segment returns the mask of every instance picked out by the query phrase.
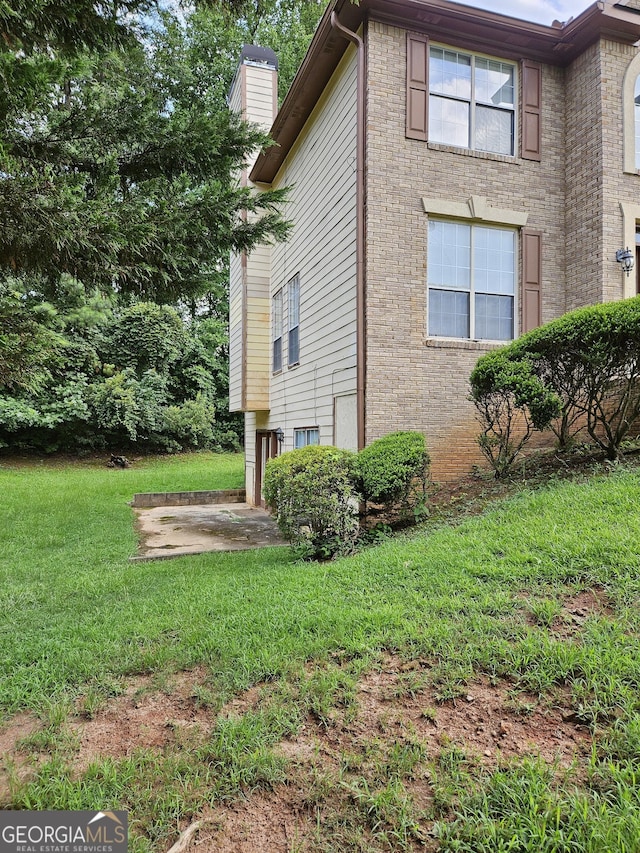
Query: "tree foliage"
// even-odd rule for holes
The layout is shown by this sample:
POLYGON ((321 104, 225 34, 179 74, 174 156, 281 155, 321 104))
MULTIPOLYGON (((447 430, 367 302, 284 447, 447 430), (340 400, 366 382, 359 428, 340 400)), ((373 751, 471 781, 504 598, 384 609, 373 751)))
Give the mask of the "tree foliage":
POLYGON ((43 279, 53 289, 61 274, 68 273, 86 285, 167 303, 206 292, 209 281, 233 250, 249 249, 258 243, 286 237, 287 227, 277 209, 284 196, 282 191, 259 193, 235 185, 231 174, 244 163, 250 151, 265 142, 265 135, 245 123, 189 83, 188 51, 175 23, 158 35, 149 35, 146 43, 132 43, 116 52, 59 59, 28 113, 18 100, 4 117, 2 158, 0 164, 0 206, 5 218, 0 238, 0 270, 43 279), (243 219, 244 209, 257 214, 243 219))
POLYGON ((214 1, 201 5, 194 19, 197 49, 201 58, 206 57, 205 67, 219 69, 218 82, 226 93, 236 66, 240 50, 244 43, 256 44, 273 49, 278 57, 278 90, 280 102, 284 98, 303 59, 321 16, 326 6, 326 0, 222 0, 218 2, 214 1))
POLYGON ((34 389, 47 377, 47 360, 65 343, 52 326, 52 307, 43 301, 33 304, 21 281, 12 276, 0 281, 0 390, 3 386, 7 389, 20 388, 34 389))
POLYGON ((203 318, 183 320, 173 308, 152 303, 136 303, 124 309, 97 292, 87 299, 81 285, 68 277, 63 280, 66 294, 53 318, 57 339, 63 343, 43 362, 43 374, 38 387, 5 389, 0 396, 0 447, 49 452, 59 450, 138 450, 172 451, 191 448, 237 449, 240 443, 238 418, 226 412, 227 365, 226 341, 215 319, 203 318))
MULTIPOLYGON (((221 321, 227 300, 228 252, 249 250, 257 244, 286 238, 288 227, 279 210, 285 191, 255 193, 232 178, 254 149, 266 143, 266 135, 230 113, 225 100, 243 42, 257 40, 287 56, 280 82, 286 87, 305 50, 323 5, 315 0, 248 2, 237 18, 228 3, 185 4, 179 17, 153 0, 106 0, 98 4, 84 0, 9 0, 0 4, 0 207, 3 224, 0 236, 0 388, 32 386, 47 375, 45 365, 61 344, 50 323, 58 307, 65 318, 66 282, 71 279, 85 290, 84 311, 97 292, 119 297, 121 304, 152 300, 179 305, 196 317, 205 307, 209 316, 221 321)), ((64 353, 77 355, 78 341, 74 338, 64 353)), ((225 338, 217 326, 214 337, 225 338)))

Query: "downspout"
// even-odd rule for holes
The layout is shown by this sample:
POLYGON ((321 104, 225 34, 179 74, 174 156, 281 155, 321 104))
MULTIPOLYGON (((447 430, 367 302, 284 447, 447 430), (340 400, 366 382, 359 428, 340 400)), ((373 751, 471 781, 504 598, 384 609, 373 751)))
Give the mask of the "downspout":
POLYGON ((357 100, 356 171, 356 380, 357 402, 357 431, 358 449, 362 449, 366 442, 365 419, 366 363, 366 318, 365 295, 365 85, 366 75, 364 41, 356 34, 339 23, 336 11, 331 12, 331 25, 333 29, 356 46, 357 54, 357 87, 356 96, 357 100))

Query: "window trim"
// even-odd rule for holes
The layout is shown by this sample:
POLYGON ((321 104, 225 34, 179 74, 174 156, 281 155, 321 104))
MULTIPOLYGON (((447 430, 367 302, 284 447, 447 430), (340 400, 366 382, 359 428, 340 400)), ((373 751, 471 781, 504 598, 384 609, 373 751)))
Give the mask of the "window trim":
MULTIPOLYGON (((631 247, 635 245, 636 228, 640 222, 640 204, 628 202, 620 202, 620 208, 623 219, 623 232, 622 245, 631 247)), ((623 282, 622 286, 623 294, 623 298, 629 298, 636 295, 636 281, 640 276, 640 270, 636 270, 635 275, 623 276, 623 282)))
MULTIPOLYGON (((430 296, 430 290, 450 289, 430 285, 428 275, 428 260, 427 264, 426 293, 426 341, 446 341, 466 343, 494 344, 505 345, 518 337, 520 325, 519 321, 521 296, 522 276, 521 264, 522 260, 522 235, 519 229, 510 224, 485 222, 477 220, 437 217, 428 220, 427 227, 427 253, 428 247, 429 222, 437 221, 463 224, 468 226, 471 230, 471 242, 470 246, 471 256, 469 291, 457 291, 452 287, 450 292, 469 292, 469 337, 460 337, 449 335, 438 335, 430 332, 429 327, 430 316, 429 312, 430 296), (509 231, 513 234, 514 246, 514 266, 512 322, 512 337, 508 339, 481 338, 476 336, 475 309, 475 299, 477 292, 474 285, 473 274, 473 229, 477 227, 503 231, 509 231)), ((486 294, 506 296, 508 294, 486 294)))
POLYGON ((639 170, 636 164, 635 129, 635 89, 636 81, 640 73, 640 53, 634 56, 627 67, 623 78, 622 91, 622 104, 623 126, 622 130, 623 140, 623 172, 630 174, 638 174, 639 170))
POLYGON ((284 304, 283 294, 284 288, 280 287, 274 294, 272 298, 272 345, 271 349, 272 361, 272 374, 278 374, 282 372, 283 366, 283 355, 282 351, 283 331, 283 302, 284 304), (275 334, 278 330, 279 325, 279 334, 275 334), (276 353, 278 353, 278 357, 276 360, 276 353), (276 347, 279 343, 279 348, 276 347))
POLYGON ((492 154, 513 158, 517 156, 519 125, 518 116, 522 108, 520 86, 520 69, 517 62, 480 52, 471 51, 446 44, 429 40, 427 47, 427 79, 426 84, 427 110, 426 135, 428 141, 465 151, 469 151, 482 154, 492 154), (502 112, 509 112, 512 116, 511 150, 509 154, 479 148, 472 144, 465 146, 450 142, 433 139, 430 132, 430 97, 448 97, 431 91, 430 68, 431 52, 433 48, 444 50, 467 56, 471 59, 471 91, 469 99, 453 96, 448 99, 470 104, 469 131, 469 142, 474 143, 473 130, 475 126, 475 109, 478 105, 490 107, 487 103, 475 99, 476 86, 475 81, 475 60, 479 59, 503 63, 511 67, 513 71, 513 82, 514 102, 512 107, 493 107, 502 112))
POLYGON ((465 202, 457 202, 444 199, 422 197, 423 210, 429 215, 433 214, 438 218, 447 218, 463 220, 471 222, 483 222, 489 225, 493 224, 511 226, 515 228, 526 226, 529 218, 528 212, 494 207, 489 204, 486 197, 473 195, 465 202))
POLYGON ((296 366, 300 364, 300 279, 299 272, 287 282, 287 364, 289 368, 296 366), (293 326, 291 325, 292 313, 292 293, 297 293, 297 306, 296 304, 297 323, 293 326), (292 332, 297 331, 297 336, 296 357, 292 361, 291 352, 291 348, 292 332))
POLYGON ((306 446, 320 446, 320 433, 319 426, 306 427, 298 427, 293 429, 293 449, 299 449, 306 446), (305 433, 307 440, 310 432, 314 432, 317 433, 317 442, 310 442, 305 439, 305 444, 297 445, 296 440, 296 436, 299 434, 305 433))

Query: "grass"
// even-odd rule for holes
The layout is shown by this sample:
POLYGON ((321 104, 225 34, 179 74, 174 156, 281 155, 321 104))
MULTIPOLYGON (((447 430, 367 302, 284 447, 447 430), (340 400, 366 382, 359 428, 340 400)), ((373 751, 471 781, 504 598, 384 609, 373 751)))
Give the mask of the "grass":
POLYGON ((295 562, 287 549, 193 556, 152 563, 130 563, 135 543, 129 499, 138 491, 226 488, 242 485, 242 461, 239 457, 200 455, 144 462, 124 471, 84 465, 0 465, 0 712, 7 716, 30 708, 47 724, 25 747, 47 753, 28 781, 15 777, 8 806, 16 808, 129 808, 134 851, 162 849, 178 826, 202 807, 287 778, 287 765, 272 749, 284 737, 295 737, 308 714, 326 729, 357 715, 356 684, 388 651, 423 665, 399 678, 394 698, 422 701, 429 720, 438 713, 429 703, 454 701, 480 673, 552 701, 557 689, 568 690, 575 715, 593 731, 596 745, 590 763, 574 778, 560 779, 554 769, 533 760, 489 772, 452 746, 428 761, 416 740, 392 744, 362 768, 356 759, 318 788, 320 801, 342 790, 341 808, 321 807, 327 820, 301 850, 403 850, 424 842, 425 825, 432 827, 428 843, 447 851, 638 851, 640 842, 640 615, 640 479, 636 470, 624 467, 584 482, 564 482, 520 493, 458 523, 439 522, 327 565, 295 562), (77 712, 91 718, 132 674, 179 672, 200 665, 210 673, 205 700, 216 708, 239 691, 262 682, 271 686, 257 707, 232 720, 220 719, 207 741, 193 748, 99 760, 80 776, 72 768, 73 743, 67 724, 77 712), (591 614, 566 635, 552 630, 570 596, 597 587, 612 612, 591 614), (432 782, 432 802, 426 814, 412 804, 409 783, 419 764, 432 782))

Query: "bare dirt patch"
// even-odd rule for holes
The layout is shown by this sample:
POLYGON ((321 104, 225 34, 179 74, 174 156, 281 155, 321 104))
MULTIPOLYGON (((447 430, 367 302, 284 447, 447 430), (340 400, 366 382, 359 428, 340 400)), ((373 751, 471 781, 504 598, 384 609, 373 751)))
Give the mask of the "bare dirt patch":
POLYGON ((555 618, 551 626, 551 632, 556 637, 565 639, 579 632, 583 627, 586 621, 594 616, 609 618, 614 618, 615 614, 605 591, 600 588, 584 590, 566 597, 562 603, 561 613, 555 618))
POLYGON ((305 792, 295 785, 279 785, 274 791, 258 791, 221 809, 206 810, 203 815, 205 823, 193 848, 200 853, 273 853, 298 849, 295 845, 300 843, 309 831, 308 821, 302 806, 305 792))
POLYGON ((534 755, 551 764, 568 767, 590 753, 591 739, 588 730, 572 722, 568 695, 559 694, 557 704, 544 704, 529 694, 512 695, 509 683, 492 684, 483 676, 467 687, 467 694, 453 702, 437 704, 432 686, 407 692, 407 664, 389 656, 377 670, 369 672, 359 682, 356 708, 340 709, 324 724, 310 714, 297 737, 280 743, 276 750, 290 762, 287 784, 274 786, 273 790, 249 793, 240 801, 208 810, 194 849, 202 853, 274 853, 322 849, 316 836, 332 825, 343 828, 356 821, 367 839, 365 850, 383 849, 367 827, 365 813, 358 813, 354 793, 363 778, 372 791, 381 786, 381 767, 388 766, 394 751, 418 746, 424 757, 408 768, 403 780, 419 822, 419 838, 413 839, 407 849, 428 850, 430 822, 426 815, 433 798, 427 764, 455 744, 476 764, 491 770, 503 762, 534 755))
POLYGON ((160 691, 150 676, 141 676, 129 681, 123 694, 108 701, 105 707, 94 713, 91 719, 71 721, 70 729, 78 734, 80 746, 73 763, 75 770, 82 773, 94 760, 107 757, 119 758, 128 756, 142 748, 161 751, 168 746, 188 737, 193 742, 203 739, 214 725, 215 717, 207 707, 203 707, 197 700, 196 689, 206 682, 206 673, 203 669, 180 673, 171 677, 160 691))
POLYGON ((27 753, 20 750, 20 742, 41 728, 41 723, 34 715, 27 713, 20 713, 13 717, 0 728, 0 805, 8 801, 10 796, 9 776, 12 772, 20 779, 26 779, 30 771, 30 763, 27 753))
MULTIPOLYGON (((483 675, 467 686, 465 694, 454 701, 438 703, 434 686, 429 683, 429 662, 409 661, 390 655, 359 679, 354 701, 340 703, 323 719, 309 713, 296 737, 281 742, 275 750, 288 761, 286 783, 247 792, 236 801, 206 808, 198 816, 204 823, 189 846, 200 853, 285 853, 317 850, 331 837, 336 849, 378 851, 386 849, 363 798, 387 785, 390 773, 396 773, 410 798, 416 827, 406 849, 429 851, 433 788, 428 766, 454 745, 469 759, 469 766, 493 769, 504 761, 534 755, 551 764, 569 767, 590 753, 591 739, 588 730, 575 724, 567 693, 558 692, 555 702, 542 702, 529 694, 513 694, 509 682, 492 683, 483 675)), ((200 669, 171 676, 160 686, 155 678, 144 676, 129 680, 123 693, 93 711, 93 719, 73 718, 68 724, 80 746, 70 762, 73 771, 80 775, 96 758, 123 758, 142 748, 158 751, 185 750, 207 738, 220 718, 239 716, 273 700, 271 685, 257 685, 235 697, 220 710, 202 705, 197 698, 199 689, 207 686, 207 671, 200 669)), ((0 748, 9 761, 16 759, 20 739, 38 730, 38 720, 22 714, 0 730, 0 748)), ((582 595, 575 606, 588 609, 593 600, 582 595)), ((310 667, 304 676, 314 677, 310 667)))
POLYGON ((432 688, 414 689, 402 681, 396 664, 387 664, 381 671, 368 674, 361 682, 358 697, 358 715, 353 727, 354 733, 363 736, 374 731, 383 735, 396 731, 411 730, 425 745, 430 755, 436 754, 443 746, 455 743, 485 764, 492 766, 501 759, 536 754, 546 761, 570 765, 575 756, 590 749, 591 739, 587 729, 565 721, 570 714, 569 704, 556 706, 543 705, 533 696, 526 694, 512 695, 510 685, 503 681, 493 686, 485 676, 468 685, 464 695, 453 701, 438 704, 432 688))

